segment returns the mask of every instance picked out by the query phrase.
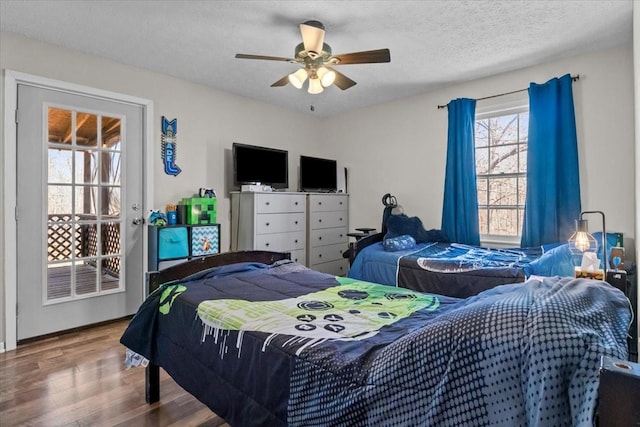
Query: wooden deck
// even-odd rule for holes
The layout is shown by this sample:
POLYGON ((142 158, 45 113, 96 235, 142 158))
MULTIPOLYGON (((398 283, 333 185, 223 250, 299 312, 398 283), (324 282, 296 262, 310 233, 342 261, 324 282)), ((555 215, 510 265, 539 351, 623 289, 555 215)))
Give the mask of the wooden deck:
MULTIPOLYGON (((71 296, 71 266, 64 266, 60 267, 51 267, 47 269, 47 281, 48 285, 47 294, 47 299, 50 300, 61 298, 65 298, 71 296)), ((98 291, 96 268, 90 265, 86 264, 76 266, 76 294, 83 295, 98 291)), ((112 275, 103 273, 100 278, 102 290, 108 290, 117 289, 119 285, 119 278, 112 275)))

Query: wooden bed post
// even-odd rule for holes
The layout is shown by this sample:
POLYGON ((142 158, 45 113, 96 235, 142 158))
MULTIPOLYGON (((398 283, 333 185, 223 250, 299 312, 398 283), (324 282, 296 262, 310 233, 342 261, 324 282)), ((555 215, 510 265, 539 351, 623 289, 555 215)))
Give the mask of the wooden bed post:
POLYGON ((159 401, 160 389, 159 366, 151 363, 145 368, 145 399, 148 404, 151 404, 159 401))

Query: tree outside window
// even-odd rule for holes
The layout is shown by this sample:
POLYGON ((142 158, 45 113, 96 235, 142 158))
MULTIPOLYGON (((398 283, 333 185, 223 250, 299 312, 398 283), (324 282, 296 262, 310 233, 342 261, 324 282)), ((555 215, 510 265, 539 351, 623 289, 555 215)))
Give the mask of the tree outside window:
POLYGON ((529 114, 526 106, 508 112, 488 113, 476 116, 475 133, 475 151, 480 233, 482 238, 489 240, 493 238, 515 238, 521 236, 526 190, 527 148, 529 114))

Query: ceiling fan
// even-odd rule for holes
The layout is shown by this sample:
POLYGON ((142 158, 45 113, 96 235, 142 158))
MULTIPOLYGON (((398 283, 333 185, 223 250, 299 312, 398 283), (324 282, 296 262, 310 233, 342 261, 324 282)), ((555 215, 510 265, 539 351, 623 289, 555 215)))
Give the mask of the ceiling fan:
POLYGON ((305 80, 309 80, 308 90, 309 94, 320 94, 324 88, 334 84, 344 91, 357 83, 332 67, 340 65, 390 62, 390 49, 382 49, 333 55, 330 46, 324 42, 325 31, 323 23, 313 20, 299 24, 303 42, 296 46, 294 58, 289 58, 259 55, 235 54, 235 58, 281 61, 299 64, 303 67, 293 73, 285 76, 272 84, 271 87, 277 87, 284 86, 288 83, 299 89, 303 86, 305 80))

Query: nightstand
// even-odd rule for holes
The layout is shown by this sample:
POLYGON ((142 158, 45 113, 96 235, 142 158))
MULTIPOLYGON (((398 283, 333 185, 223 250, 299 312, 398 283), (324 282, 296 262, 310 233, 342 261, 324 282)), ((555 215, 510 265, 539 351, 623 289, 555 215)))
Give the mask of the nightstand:
POLYGON ((598 416, 598 427, 629 426, 635 426, 640 424, 640 364, 604 356, 601 360, 600 373, 598 416))

